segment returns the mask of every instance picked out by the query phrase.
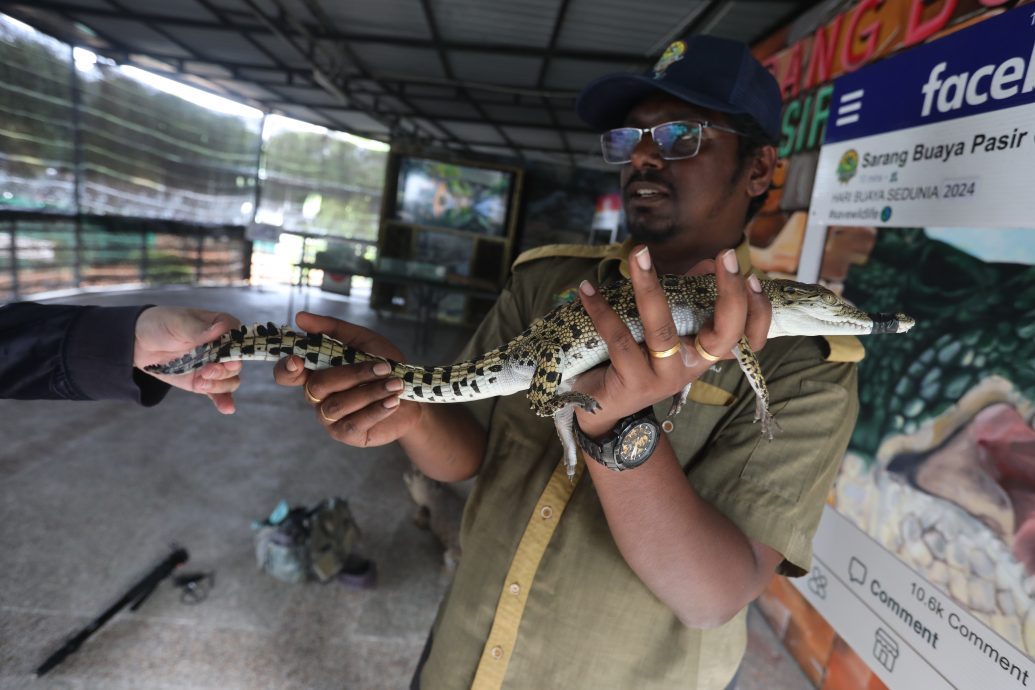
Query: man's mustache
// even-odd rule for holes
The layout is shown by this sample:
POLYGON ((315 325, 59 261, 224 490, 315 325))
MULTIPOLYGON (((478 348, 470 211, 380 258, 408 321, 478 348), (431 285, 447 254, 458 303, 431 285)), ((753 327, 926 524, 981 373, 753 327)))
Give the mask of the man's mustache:
POLYGON ((623 191, 627 191, 628 187, 633 183, 640 182, 655 184, 663 187, 671 193, 674 189, 668 180, 666 180, 660 172, 652 170, 642 170, 633 173, 623 186, 623 191))

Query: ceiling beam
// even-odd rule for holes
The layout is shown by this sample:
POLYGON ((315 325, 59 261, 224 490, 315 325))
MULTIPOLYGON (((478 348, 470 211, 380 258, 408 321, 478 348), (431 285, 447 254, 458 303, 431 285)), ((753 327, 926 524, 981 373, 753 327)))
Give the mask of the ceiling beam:
MULTIPOLYGON (((149 21, 144 21, 146 26, 172 44, 178 47, 189 55, 195 56, 203 61, 209 61, 209 58, 200 53, 194 48, 178 39, 175 35, 164 27, 149 21)), ((231 87, 224 86, 227 92, 234 96, 243 100, 254 101, 231 87)), ((125 6, 116 0, 108 0, 117 10, 125 15, 129 13, 125 6)), ((110 42, 111 38, 104 38, 110 42)))
MULTIPOLYGON (((314 40, 358 44, 379 44, 399 47, 437 49, 440 45, 445 51, 474 52, 527 57, 547 54, 547 50, 525 45, 514 45, 468 41, 444 41, 368 33, 345 32, 329 29, 329 25, 299 23, 295 28, 282 27, 281 32, 296 36, 304 35, 314 40)), ((225 22, 212 22, 194 19, 168 16, 153 12, 129 11, 124 12, 83 6, 73 3, 48 0, 36 0, 31 6, 33 10, 51 10, 72 15, 87 25, 89 17, 139 21, 151 24, 160 24, 169 28, 222 29, 241 33, 270 36, 279 33, 263 23, 225 22)), ((607 51, 556 49, 552 53, 553 57, 596 62, 642 62, 645 58, 644 54, 607 51)))
MULTIPOLYGON (((301 55, 310 66, 307 76, 311 84, 326 91, 328 86, 321 83, 318 77, 321 72, 320 66, 315 61, 315 51, 313 45, 305 46, 299 45, 294 38, 283 33, 275 22, 250 0, 242 0, 260 21, 266 24, 272 33, 301 55)), ((337 97, 342 97, 338 94, 331 93, 337 97)))
MULTIPOLYGON (((277 54, 271 51, 260 41, 249 35, 244 35, 244 38, 269 60, 275 65, 278 71, 282 71, 287 67, 277 54)), ((223 25, 227 26, 231 25, 225 12, 215 6, 208 0, 195 0, 200 4, 208 11, 214 15, 223 25)), ((277 86, 270 86, 268 85, 263 87, 278 97, 283 98, 283 94, 279 92, 277 86)), ((259 101, 268 106, 267 102, 259 101)), ((235 77, 242 81, 249 81, 235 77)))
MULTIPOLYGON (((543 90, 546 74, 555 51, 560 31, 563 25, 570 2, 570 0, 561 0, 556 13, 547 46, 546 53, 542 58, 536 81, 536 89, 543 90)), ((570 143, 558 119, 553 105, 549 100, 544 98, 541 103, 545 109, 549 119, 561 140, 563 146, 568 152, 569 163, 574 167, 575 161, 570 143)))
MULTIPOLYGON (((437 47, 436 51, 447 79, 451 81, 456 81, 453 71, 441 39, 435 16, 428 0, 421 0, 421 6, 433 40, 437 47)), ((480 117, 484 123, 492 127, 505 143, 513 147, 520 159, 524 161, 524 156, 521 151, 514 143, 498 123, 492 120, 477 101, 471 95, 467 89, 461 87, 460 91, 473 109, 480 117)), ((421 114, 422 118, 427 116, 421 114)))
MULTIPOLYGON (((107 43, 110 49, 89 48, 117 60, 145 65, 144 57, 168 63, 169 68, 207 81, 210 90, 244 100, 271 112, 303 108, 316 123, 383 140, 385 127, 393 139, 474 152, 472 147, 499 151, 501 156, 522 156, 522 152, 541 152, 564 157, 570 164, 585 163, 590 152, 572 144, 591 132, 568 116, 576 91, 546 90, 552 70, 563 60, 577 60, 607 69, 647 67, 672 40, 687 33, 705 33, 729 22, 728 15, 736 0, 701 0, 686 4, 681 20, 660 27, 656 44, 636 53, 561 48, 560 36, 570 21, 571 0, 556 0, 548 36, 537 46, 494 43, 490 35, 472 35, 473 40, 445 40, 437 21, 438 6, 434 0, 419 0, 428 29, 422 39, 367 31, 337 20, 323 9, 321 0, 238 0, 232 10, 224 0, 193 0, 208 13, 199 18, 165 16, 166 6, 150 3, 140 11, 133 0, 91 0, 101 7, 85 7, 85 0, 0 0, 6 12, 30 22, 57 27, 60 39, 85 46, 107 43), (459 58, 478 59, 478 54, 539 59, 527 88, 462 80, 459 58), (362 45, 432 51, 441 64, 442 77, 432 78, 388 71, 360 57, 362 45), (190 29, 232 33, 247 42, 251 50, 243 60, 225 60, 209 54, 214 44, 189 38, 190 29), (127 42, 135 27, 157 33, 167 44, 166 53, 131 49, 127 42), (514 128, 557 132, 561 146, 521 146, 514 128), (452 130, 466 124, 485 126, 498 143, 469 143, 452 130), (107 20, 131 21, 128 31, 96 31, 107 20), (432 115, 444 101, 460 105, 458 117, 432 115), (98 40, 93 44, 74 26, 76 21, 97 32, 98 40), (518 121, 526 108, 536 108, 532 123, 518 121), (349 113, 354 120, 369 120, 359 129, 348 128, 349 113), (249 88, 264 90, 261 99, 248 95, 249 88), (269 41, 272 36, 288 47, 287 51, 269 41), (217 70, 230 77, 204 75, 217 70), (307 98, 322 99, 325 103, 306 103, 307 98)), ((792 19, 811 3, 797 0, 778 26, 792 19)))
MULTIPOLYGON (((341 56, 355 67, 361 79, 375 81, 376 78, 347 42, 336 43, 341 56)), ((320 5, 318 0, 301 0, 321 25, 330 26, 333 22, 320 5)), ((387 93, 396 98, 406 107, 415 112, 420 111, 397 86, 377 80, 387 93)), ((429 118, 428 119, 439 130, 437 137, 450 139, 463 148, 467 148, 467 144, 429 118)), ((394 112, 390 118, 391 125, 390 130, 392 136, 401 133, 404 114, 394 112)), ((341 79, 341 64, 329 78, 347 93, 351 90, 347 79, 341 79)), ((415 138, 420 139, 422 130, 431 136, 436 136, 436 132, 431 132, 417 123, 411 121, 410 126, 415 138)), ((304 32, 309 29, 299 24, 296 19, 296 28, 304 32)), ((376 97, 374 98, 374 108, 367 108, 376 111, 376 97)), ((279 0, 272 1, 279 6, 279 0)))
MULTIPOLYGON (((303 107, 311 109, 317 108, 329 111, 354 112, 361 112, 368 115, 374 113, 385 115, 396 113, 397 111, 363 110, 346 105, 309 104, 297 100, 271 101, 270 105, 278 107, 303 107)), ((541 130, 562 130, 567 133, 590 134, 594 131, 587 127, 575 127, 556 124, 531 123, 521 121, 496 119, 496 123, 504 127, 517 127, 541 130)), ((404 117, 419 117, 430 120, 437 121, 455 122, 469 124, 487 124, 486 119, 479 117, 461 116, 431 115, 424 113, 404 113, 404 117)))

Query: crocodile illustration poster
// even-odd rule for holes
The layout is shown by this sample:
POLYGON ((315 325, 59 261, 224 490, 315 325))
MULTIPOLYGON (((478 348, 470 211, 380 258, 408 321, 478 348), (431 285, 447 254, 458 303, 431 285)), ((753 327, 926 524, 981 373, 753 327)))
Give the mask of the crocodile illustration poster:
POLYGON ((821 596, 806 583, 794 583, 890 688, 941 687, 1032 687, 1035 683, 1035 334, 1035 195, 1030 194, 1029 166, 1035 155, 1035 15, 1021 7, 942 40, 859 71, 835 83, 827 141, 821 151, 811 209, 827 242, 812 260, 824 267, 819 274, 843 274, 843 295, 869 311, 905 311, 919 322, 906 338, 866 339, 866 357, 860 364, 860 416, 815 545, 816 561, 825 575, 821 596), (935 160, 925 156, 946 141, 935 160), (942 193, 962 183, 961 195, 942 193))

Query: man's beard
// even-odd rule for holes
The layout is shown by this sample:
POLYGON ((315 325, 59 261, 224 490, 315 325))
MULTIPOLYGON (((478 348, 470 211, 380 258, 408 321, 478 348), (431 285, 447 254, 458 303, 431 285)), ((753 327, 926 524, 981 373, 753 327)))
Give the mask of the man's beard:
MULTIPOLYGON (((625 215, 627 232, 635 242, 640 243, 658 244, 663 243, 676 236, 679 230, 674 217, 670 215, 668 218, 656 218, 653 213, 648 212, 645 217, 635 212, 631 214, 627 212, 625 215)), ((669 199, 674 207, 676 192, 670 182, 653 170, 644 170, 635 173, 625 181, 625 188, 636 181, 643 181, 664 186, 668 189, 669 199)))
POLYGON ((676 225, 671 219, 666 223, 658 227, 648 227, 648 224, 642 219, 627 219, 627 230, 630 237, 638 244, 661 244, 675 237, 678 233, 676 225))

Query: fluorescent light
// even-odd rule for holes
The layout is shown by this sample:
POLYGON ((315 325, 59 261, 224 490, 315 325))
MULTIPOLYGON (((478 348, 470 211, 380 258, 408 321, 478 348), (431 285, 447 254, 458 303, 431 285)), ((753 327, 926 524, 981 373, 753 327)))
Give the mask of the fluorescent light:
POLYGON ((89 71, 93 69, 98 60, 97 55, 89 50, 77 46, 73 48, 73 57, 76 68, 82 71, 89 71))
POLYGON ((183 99, 210 110, 249 118, 260 119, 263 115, 262 111, 252 107, 167 78, 129 65, 120 65, 120 69, 129 76, 158 90, 175 95, 183 99))
POLYGON ((382 142, 357 136, 346 132, 334 130, 293 118, 277 114, 270 114, 266 120, 263 132, 263 139, 267 140, 272 136, 282 131, 297 131, 323 135, 350 143, 355 146, 369 150, 385 152, 390 151, 390 146, 382 142))

